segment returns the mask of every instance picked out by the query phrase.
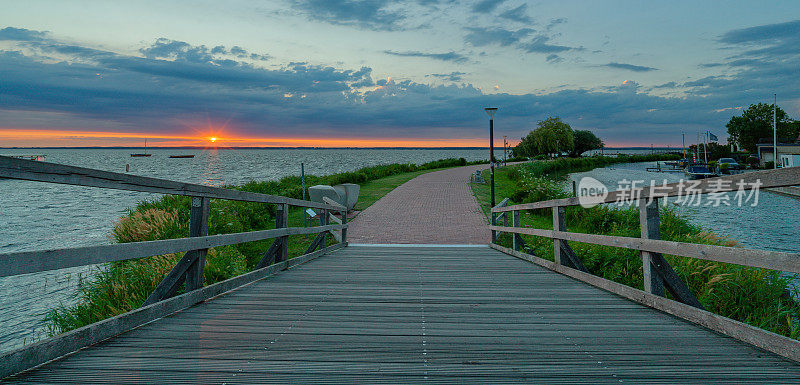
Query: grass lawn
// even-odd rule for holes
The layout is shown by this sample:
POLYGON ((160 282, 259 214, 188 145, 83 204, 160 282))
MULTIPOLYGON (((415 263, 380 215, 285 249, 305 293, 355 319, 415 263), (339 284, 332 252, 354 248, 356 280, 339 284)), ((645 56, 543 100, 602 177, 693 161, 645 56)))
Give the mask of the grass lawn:
MULTIPOLYGON (((500 203, 504 198, 509 197, 516 187, 516 182, 509 179, 506 175, 513 165, 501 168, 495 168, 495 192, 496 204, 500 203)), ((485 215, 489 218, 490 212, 490 179, 491 173, 489 169, 481 171, 486 183, 482 184, 476 183, 470 183, 473 192, 485 215)))

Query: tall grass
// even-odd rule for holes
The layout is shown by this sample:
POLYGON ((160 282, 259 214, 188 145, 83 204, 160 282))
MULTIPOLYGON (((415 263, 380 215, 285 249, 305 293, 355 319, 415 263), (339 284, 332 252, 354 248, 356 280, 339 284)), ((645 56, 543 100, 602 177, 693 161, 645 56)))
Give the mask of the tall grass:
MULTIPOLYGON (((59 306, 48 313, 46 320, 51 336, 138 308, 173 267, 182 253, 108 263, 95 276, 80 283, 76 294, 78 302, 71 306, 59 306)), ((166 196, 156 199, 143 201, 116 222, 110 235, 113 242, 123 243, 187 237, 189 233, 190 198, 181 196, 166 196)), ((211 200, 208 235, 260 230, 274 228, 275 220, 275 205, 223 200, 211 200)), ((204 272, 206 286, 250 271, 260 260, 272 241, 266 240, 209 249, 204 272)), ((306 175, 306 185, 352 183, 360 184, 390 176, 412 172, 481 163, 486 162, 469 162, 461 158, 440 160, 419 164, 394 164, 366 167, 355 171, 323 176, 306 175)), ((302 192, 300 176, 290 176, 277 181, 250 182, 240 186, 226 186, 237 190, 301 198, 302 192)), ((311 240, 298 235, 290 239, 290 256, 301 255, 311 240)), ((302 208, 291 208, 289 222, 302 220, 302 208)))
MULTIPOLYGON (((665 255, 668 261, 707 310, 774 332, 797 339, 800 333, 797 321, 800 317, 800 305, 795 299, 794 277, 784 275, 776 271, 675 256, 665 255)), ((509 197, 515 204, 562 198, 570 195, 563 190, 560 180, 563 173, 580 171, 608 161, 590 158, 589 162, 583 159, 560 159, 556 161, 529 164, 503 169, 496 174, 496 178, 513 180, 512 188, 497 193, 509 197)), ((569 242, 591 273, 613 281, 641 289, 643 285, 642 262, 638 251, 583 243, 569 242)), ((570 207, 566 210, 568 231, 630 237, 640 237, 638 207, 602 205, 591 208, 570 207)), ((736 247, 739 243, 693 224, 673 207, 669 206, 660 209, 660 227, 662 239, 682 242, 736 247)), ((524 236, 527 246, 527 252, 553 261, 553 241, 549 238, 524 236)), ((524 212, 521 216, 521 225, 538 228, 552 228, 552 212, 548 209, 524 212)), ((502 234, 498 243, 511 247, 510 234, 502 234)), ((499 182, 498 186, 509 186, 499 182)))

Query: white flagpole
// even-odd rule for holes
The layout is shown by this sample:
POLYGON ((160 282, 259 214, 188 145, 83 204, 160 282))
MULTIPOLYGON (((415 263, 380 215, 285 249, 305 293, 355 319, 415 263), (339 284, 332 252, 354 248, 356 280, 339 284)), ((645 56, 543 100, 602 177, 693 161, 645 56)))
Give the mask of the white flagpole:
POLYGON ((778 163, 777 142, 776 118, 776 109, 777 97, 774 93, 773 116, 773 159, 773 165, 776 170, 778 163))
POLYGON ((705 164, 708 164, 707 155, 707 140, 708 132, 704 135, 703 139, 704 153, 704 160, 705 164))

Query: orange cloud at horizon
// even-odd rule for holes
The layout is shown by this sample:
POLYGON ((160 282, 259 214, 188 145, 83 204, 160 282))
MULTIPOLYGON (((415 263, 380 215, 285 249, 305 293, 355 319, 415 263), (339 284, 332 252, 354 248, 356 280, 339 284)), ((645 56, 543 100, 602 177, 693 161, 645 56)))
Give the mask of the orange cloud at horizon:
MULTIPOLYGON (((289 138, 285 137, 277 138, 239 137, 213 132, 206 135, 168 134, 118 132, 100 132, 77 130, 12 129, 0 128, 0 147, 111 147, 142 146, 147 138, 149 147, 171 147, 188 146, 211 147, 486 147, 486 138, 459 138, 455 139, 439 138, 311 138, 305 137, 289 138)), ((496 137, 494 145, 498 146, 498 140, 496 137)), ((499 144, 502 148, 502 137, 499 144)))

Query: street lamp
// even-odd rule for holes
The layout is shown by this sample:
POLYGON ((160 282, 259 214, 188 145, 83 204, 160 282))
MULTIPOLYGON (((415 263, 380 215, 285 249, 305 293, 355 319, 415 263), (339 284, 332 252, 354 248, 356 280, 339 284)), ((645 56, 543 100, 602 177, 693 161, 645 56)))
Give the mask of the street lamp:
POLYGON ((484 109, 489 117, 489 125, 490 147, 490 157, 491 179, 491 197, 490 199, 491 207, 495 207, 495 193, 494 170, 494 162, 493 139, 493 115, 497 112, 498 108, 494 107, 488 107, 484 109))

